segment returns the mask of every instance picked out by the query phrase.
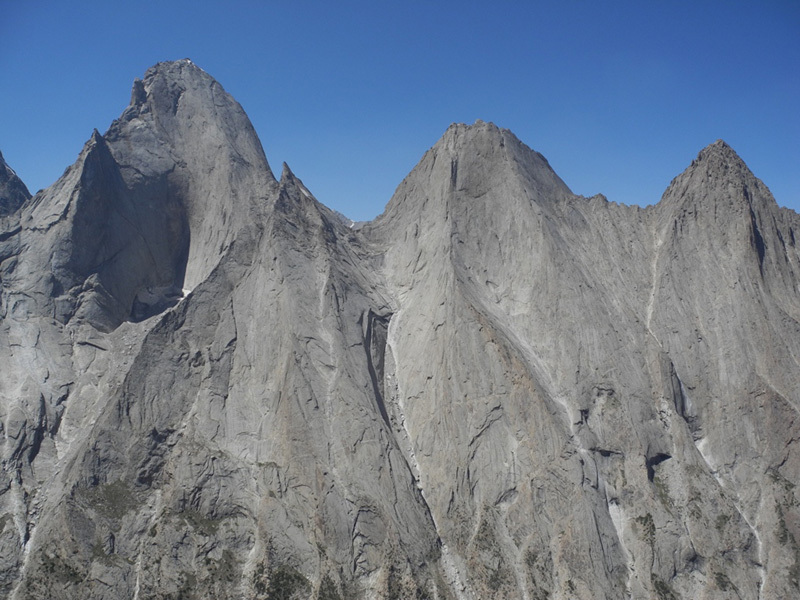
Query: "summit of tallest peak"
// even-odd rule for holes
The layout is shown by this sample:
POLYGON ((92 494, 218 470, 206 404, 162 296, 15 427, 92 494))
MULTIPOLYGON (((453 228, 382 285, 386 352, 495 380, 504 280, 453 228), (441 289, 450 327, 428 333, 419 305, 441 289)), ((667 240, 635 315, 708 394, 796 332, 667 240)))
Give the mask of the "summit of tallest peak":
POLYGON ((195 64, 192 60, 186 58, 173 61, 164 61, 157 63, 149 68, 145 74, 145 79, 158 76, 174 77, 178 75, 188 75, 203 76, 211 78, 204 70, 195 64))
POLYGON ((174 61, 159 62, 146 71, 143 78, 134 80, 131 101, 131 105, 142 105, 148 98, 165 99, 177 101, 182 94, 188 90, 208 89, 214 87, 222 89, 220 85, 212 76, 196 65, 188 58, 174 61))
POLYGON ((115 158, 125 164, 139 163, 141 158, 146 164, 137 166, 138 172, 150 174, 154 162, 160 162, 166 170, 173 158, 180 157, 181 161, 189 163, 202 156, 210 168, 221 160, 221 156, 235 157, 241 163, 254 165, 265 174, 268 181, 274 180, 256 132, 242 107, 222 86, 218 81, 188 58, 175 61, 161 62, 149 68, 142 78, 134 81, 129 105, 119 119, 114 122, 105 136, 112 145, 116 145, 115 158))

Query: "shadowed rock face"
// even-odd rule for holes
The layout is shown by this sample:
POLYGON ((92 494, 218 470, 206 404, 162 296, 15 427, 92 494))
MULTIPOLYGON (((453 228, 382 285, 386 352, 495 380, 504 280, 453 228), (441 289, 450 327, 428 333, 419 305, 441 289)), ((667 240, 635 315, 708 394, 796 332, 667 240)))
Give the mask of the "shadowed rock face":
POLYGON ((433 598, 457 600, 491 598, 790 598, 800 593, 798 414, 800 393, 800 217, 781 207, 725 142, 713 143, 671 184, 658 204, 644 209, 574 196, 541 156, 493 124, 453 125, 401 184, 381 217, 356 228, 320 204, 286 165, 276 182, 243 109, 211 78, 189 61, 159 64, 134 83, 131 104, 103 136, 96 132, 61 179, 32 199, 13 200, 0 235, 0 446, 0 590, 10 598, 433 598))
POLYGON ((11 168, 6 163, 0 152, 0 218, 6 217, 17 210, 26 200, 30 198, 30 193, 25 185, 11 168))

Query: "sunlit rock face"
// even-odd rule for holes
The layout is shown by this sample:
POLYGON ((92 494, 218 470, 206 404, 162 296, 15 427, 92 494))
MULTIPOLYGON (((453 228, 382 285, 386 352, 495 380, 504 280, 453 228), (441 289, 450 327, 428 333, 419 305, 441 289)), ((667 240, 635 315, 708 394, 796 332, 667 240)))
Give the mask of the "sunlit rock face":
POLYGON ((718 140, 670 184, 659 204, 642 209, 574 195, 542 156, 493 124, 452 125, 403 182, 379 218, 355 227, 319 203, 286 165, 276 181, 244 111, 208 74, 187 60, 158 64, 134 83, 130 105, 102 136, 96 131, 62 179, 33 197, 0 158, 0 595, 16 599, 223 598, 406 599, 790 598, 800 594, 800 457, 800 249, 800 216, 778 205, 732 149, 718 140))

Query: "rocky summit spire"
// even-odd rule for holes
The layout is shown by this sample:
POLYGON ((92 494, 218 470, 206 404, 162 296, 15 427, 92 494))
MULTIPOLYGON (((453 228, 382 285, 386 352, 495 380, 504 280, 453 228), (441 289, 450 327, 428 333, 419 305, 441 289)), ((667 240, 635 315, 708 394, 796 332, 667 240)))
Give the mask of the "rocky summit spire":
MULTIPOLYGON (((170 154, 187 163, 198 163, 197 168, 213 168, 216 162, 235 160, 252 166, 269 179, 273 179, 259 139, 242 108, 222 87, 218 82, 188 59, 159 63, 148 70, 142 80, 135 80, 131 95, 131 104, 118 120, 114 122, 105 136, 113 146, 118 138, 143 143, 149 141, 155 144, 150 149, 159 159, 163 158, 160 146, 166 146, 170 154)), ((134 150, 120 144, 115 153, 122 167, 143 167, 151 171, 159 166, 159 162, 153 165, 153 157, 137 155, 134 150)))
POLYGON ((721 165, 732 165, 743 166, 744 162, 738 155, 733 148, 721 139, 719 139, 710 144, 700 151, 697 158, 693 163, 714 162, 721 165))
MULTIPOLYGON (((472 125, 453 123, 437 143, 429 150, 393 196, 386 208, 384 217, 405 214, 414 219, 420 210, 457 210, 461 207, 474 212, 470 199, 505 203, 524 198, 528 202, 549 202, 572 195, 571 191, 552 169, 546 159, 520 141, 513 133, 494 124, 478 120, 472 125), (425 202, 425 207, 412 206, 413 197, 406 193, 406 188, 422 185, 422 180, 436 198, 435 202, 425 202)), ((489 210, 496 208, 486 204, 489 210)))
POLYGON ((277 184, 269 166, 259 139, 242 107, 209 75, 189 60, 159 63, 147 71, 141 82, 134 83, 131 104, 104 135, 128 185, 134 188, 151 186, 156 180, 167 184, 169 196, 179 198, 191 230, 191 240, 186 271, 186 288, 193 288, 205 278, 216 263, 221 252, 232 243, 237 231, 263 219, 268 200, 277 184))
POLYGON ((456 189, 468 190, 475 185, 474 193, 479 194, 496 182, 495 178, 503 175, 508 176, 512 173, 524 178, 531 188, 541 199, 549 201, 572 194, 568 187, 553 170, 543 155, 530 148, 518 139, 511 131, 498 127, 494 123, 477 120, 473 125, 453 124, 443 136, 437 146, 450 154, 457 164, 454 172, 456 189), (461 175, 463 179, 458 178, 458 165, 461 165, 461 175))
POLYGON ((775 205, 775 201, 768 189, 760 180, 756 178, 738 154, 724 140, 718 140, 703 149, 684 172, 673 180, 663 196, 663 201, 668 204, 692 202, 703 206, 708 210, 713 210, 713 204, 719 202, 729 205, 733 202, 741 201, 749 204, 757 197, 759 202, 775 205))
POLYGON ((127 320, 138 320, 175 303, 184 289, 193 289, 208 276, 242 230, 264 223, 276 185, 260 143, 242 107, 209 75, 186 59, 154 65, 133 87, 131 104, 103 135, 95 131, 75 164, 40 198, 25 219, 32 236, 43 238, 32 245, 52 248, 26 260, 26 266, 40 274, 41 296, 21 287, 17 290, 45 305, 55 302, 52 313, 59 321, 68 322, 74 317, 85 319, 102 330, 112 330, 127 320))

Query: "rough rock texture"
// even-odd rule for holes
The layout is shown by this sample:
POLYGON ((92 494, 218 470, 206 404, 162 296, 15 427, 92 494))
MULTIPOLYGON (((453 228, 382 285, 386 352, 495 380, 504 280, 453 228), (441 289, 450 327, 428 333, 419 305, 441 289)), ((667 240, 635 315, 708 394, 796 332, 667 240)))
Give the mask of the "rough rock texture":
POLYGON ((276 182, 249 121, 237 103, 208 75, 186 60, 154 66, 133 88, 131 104, 104 135, 95 132, 76 162, 57 183, 28 201, 14 200, 0 235, 0 596, 24 599, 213 598, 405 599, 788 598, 800 594, 800 455, 800 249, 800 216, 776 204, 768 190, 723 141, 712 144, 670 185, 659 204, 643 209, 573 195, 540 155, 492 124, 454 125, 422 159, 375 222, 354 226, 320 204, 286 165, 276 182))
POLYGON ((6 217, 17 210, 24 202, 30 198, 30 194, 26 186, 4 160, 2 153, 0 153, 0 218, 6 217))

